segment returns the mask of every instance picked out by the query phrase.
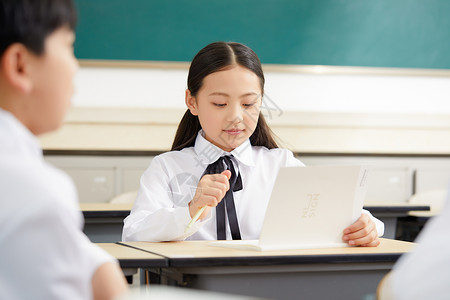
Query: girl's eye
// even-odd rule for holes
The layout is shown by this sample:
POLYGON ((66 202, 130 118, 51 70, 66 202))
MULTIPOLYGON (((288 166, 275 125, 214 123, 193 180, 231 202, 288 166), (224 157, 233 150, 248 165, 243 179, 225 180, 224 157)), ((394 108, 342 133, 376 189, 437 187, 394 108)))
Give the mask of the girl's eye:
POLYGON ((219 107, 223 107, 227 104, 217 103, 213 103, 215 106, 219 107))
POLYGON ((243 106, 247 108, 250 107, 254 106, 256 104, 254 103, 246 103, 248 104, 243 104, 243 106))

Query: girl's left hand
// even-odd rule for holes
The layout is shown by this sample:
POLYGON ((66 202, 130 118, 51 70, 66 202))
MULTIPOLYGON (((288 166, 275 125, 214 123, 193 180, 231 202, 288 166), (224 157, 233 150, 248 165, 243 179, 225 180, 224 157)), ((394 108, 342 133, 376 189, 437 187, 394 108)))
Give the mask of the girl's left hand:
POLYGON ((352 246, 376 247, 381 243, 378 237, 378 233, 375 224, 368 215, 363 213, 357 221, 348 227, 344 231, 343 240, 352 246))

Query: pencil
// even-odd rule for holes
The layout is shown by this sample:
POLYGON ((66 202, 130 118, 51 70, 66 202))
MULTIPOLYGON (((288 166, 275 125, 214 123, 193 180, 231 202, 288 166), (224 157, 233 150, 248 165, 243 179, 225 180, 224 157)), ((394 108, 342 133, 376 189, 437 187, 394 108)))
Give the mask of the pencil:
POLYGON ((193 217, 187 226, 184 232, 186 233, 199 218, 200 216, 204 211, 206 207, 207 206, 202 206, 204 207, 201 207, 193 217))

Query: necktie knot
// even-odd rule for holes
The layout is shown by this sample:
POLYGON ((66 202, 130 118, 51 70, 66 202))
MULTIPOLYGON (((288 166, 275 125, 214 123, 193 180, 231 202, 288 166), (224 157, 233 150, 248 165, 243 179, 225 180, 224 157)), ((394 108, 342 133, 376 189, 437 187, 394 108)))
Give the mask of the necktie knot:
POLYGON ((233 192, 240 191, 243 187, 240 172, 236 172, 233 162, 232 156, 223 156, 209 165, 203 174, 219 174, 228 169, 231 173, 231 176, 229 180, 230 187, 225 196, 216 208, 217 239, 222 240, 226 239, 225 222, 225 209, 226 209, 230 226, 232 237, 234 239, 240 240, 241 238, 235 205, 234 201, 233 192))
POLYGON ((230 185, 230 189, 234 192, 242 190, 243 187, 240 172, 236 172, 232 159, 232 156, 222 156, 214 162, 208 165, 204 173, 204 174, 219 174, 226 170, 230 170, 231 174, 231 177, 229 181, 230 185))

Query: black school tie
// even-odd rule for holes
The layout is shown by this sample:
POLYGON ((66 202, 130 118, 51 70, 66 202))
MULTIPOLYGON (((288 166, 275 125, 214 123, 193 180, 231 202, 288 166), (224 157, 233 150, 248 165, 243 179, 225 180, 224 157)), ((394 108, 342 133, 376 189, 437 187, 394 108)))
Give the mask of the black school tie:
POLYGON ((231 171, 231 177, 229 181, 230 188, 222 200, 216 208, 217 240, 226 240, 226 231, 225 208, 226 210, 233 240, 241 240, 241 238, 234 200, 233 193, 242 189, 242 182, 240 172, 236 177, 236 172, 230 156, 223 156, 213 163, 209 164, 204 173, 205 174, 219 174, 227 169, 231 171))

